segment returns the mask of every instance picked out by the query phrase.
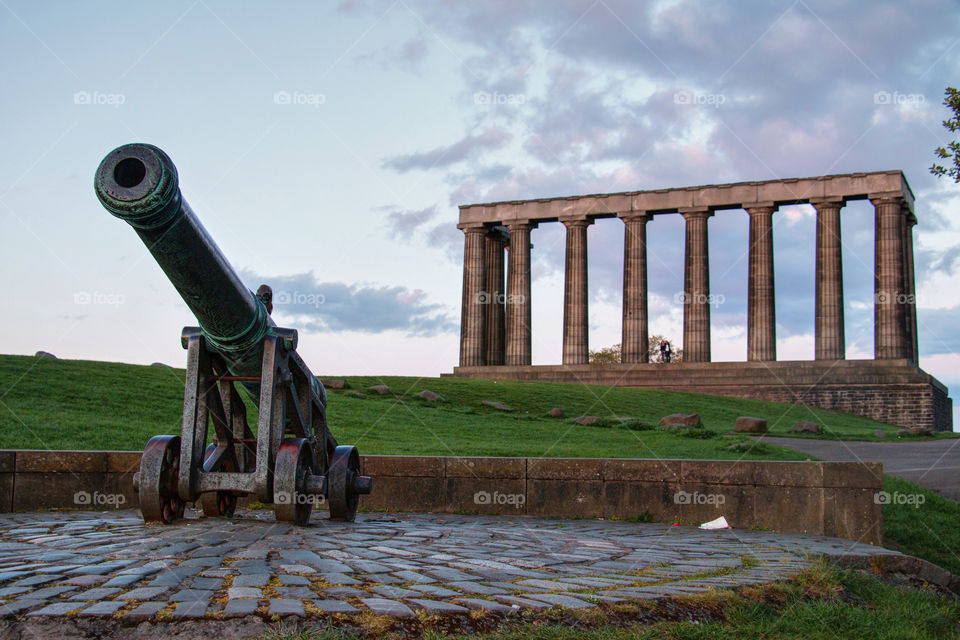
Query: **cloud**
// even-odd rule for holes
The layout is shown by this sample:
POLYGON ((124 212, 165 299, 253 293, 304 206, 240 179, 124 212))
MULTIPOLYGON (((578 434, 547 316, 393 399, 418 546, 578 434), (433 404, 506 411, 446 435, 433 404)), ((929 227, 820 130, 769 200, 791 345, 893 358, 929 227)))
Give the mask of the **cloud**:
POLYGON ((416 169, 428 170, 433 169, 440 169, 471 158, 486 150, 499 148, 510 139, 510 135, 506 132, 496 128, 490 128, 476 135, 468 135, 454 143, 422 152, 417 152, 390 157, 382 162, 382 166, 403 173, 416 169))
POLYGON ((364 333, 381 333, 387 331, 399 331, 409 336, 428 337, 455 332, 459 327, 455 319, 449 315, 443 305, 428 302, 423 290, 394 286, 318 281, 312 272, 277 276, 261 276, 247 269, 240 272, 241 279, 254 291, 262 283, 270 284, 274 293, 274 319, 279 325, 288 324, 303 331, 322 332, 354 331, 364 333))
POLYGON ((437 210, 435 205, 421 210, 394 210, 387 213, 387 223, 391 234, 394 238, 402 240, 408 240, 412 238, 417 231, 437 215, 437 210))

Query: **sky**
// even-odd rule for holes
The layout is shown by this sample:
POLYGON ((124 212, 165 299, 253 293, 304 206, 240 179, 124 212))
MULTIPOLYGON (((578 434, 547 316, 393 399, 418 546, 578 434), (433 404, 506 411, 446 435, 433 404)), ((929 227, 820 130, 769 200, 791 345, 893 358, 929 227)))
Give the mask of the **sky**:
MULTIPOLYGON (((936 147, 948 144, 943 90, 960 82, 960 7, 949 1, 881 2, 498 1, 192 2, 0 2, 0 272, 6 303, 0 316, 0 352, 141 363, 184 364, 179 329, 196 322, 130 227, 103 211, 92 190, 93 173, 105 153, 126 142, 148 142, 163 148, 178 166, 183 195, 250 289, 267 282, 275 288, 277 324, 300 329, 300 351, 315 373, 329 375, 385 374, 435 376, 452 370, 458 359, 463 237, 456 225, 461 204, 896 169, 903 170, 916 196, 916 255, 920 366, 954 389, 960 388, 960 186, 929 174, 936 147)), ((814 215, 810 206, 782 207, 774 216, 778 358, 813 359, 814 215)), ((746 359, 747 213, 721 210, 709 223, 713 359, 746 359)), ((847 357, 873 356, 873 208, 857 201, 842 210, 847 357)), ((545 223, 533 232, 533 362, 558 364, 562 352, 563 225, 545 223)), ((623 223, 601 219, 588 229, 591 349, 620 342, 623 223)), ((681 343, 682 331, 683 220, 678 215, 661 215, 648 225, 651 331, 681 343)))

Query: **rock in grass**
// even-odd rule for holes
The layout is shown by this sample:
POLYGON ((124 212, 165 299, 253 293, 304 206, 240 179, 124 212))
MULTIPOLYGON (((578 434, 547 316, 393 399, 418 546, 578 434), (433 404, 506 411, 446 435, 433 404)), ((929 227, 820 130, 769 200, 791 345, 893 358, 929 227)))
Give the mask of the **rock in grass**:
POLYGON ((576 418, 575 417, 574 422, 581 425, 592 425, 599 424, 602 420, 602 418, 595 416, 580 416, 576 418))
POLYGON ((884 438, 888 435, 886 431, 882 430, 874 430, 873 435, 878 438, 884 438))
POLYGON ((908 430, 910 435, 929 436, 935 435, 933 429, 926 427, 910 427, 908 430))
POLYGON ((441 396, 433 391, 427 390, 423 390, 417 394, 418 397, 426 401, 431 402, 443 402, 446 400, 441 396))
POLYGON ((812 433, 817 434, 821 433, 821 429, 818 423, 810 421, 800 421, 793 425, 792 431, 800 433, 812 433))
POLYGON ((764 419, 745 416, 741 416, 736 419, 735 426, 735 431, 739 432, 754 433, 767 433, 767 421, 764 419))
POLYGON ((375 385, 367 388, 368 391, 376 393, 379 395, 384 395, 392 393, 390 389, 387 385, 375 385))
POLYGON ((367 395, 359 391, 352 390, 348 391, 344 394, 346 397, 350 397, 360 399, 365 399, 367 395))
POLYGON ((172 368, 171 366, 161 362, 154 362, 149 366, 155 367, 172 368))
POLYGON ((506 411, 508 412, 513 410, 512 408, 499 402, 486 400, 480 404, 502 411, 506 411))
POLYGON ((702 425, 699 414, 686 414, 678 413, 666 416, 661 419, 659 425, 664 428, 685 427, 701 427, 702 425))
POLYGON ((55 359, 57 359, 58 358, 54 355, 48 352, 40 350, 35 353, 35 357, 55 359))
POLYGON ((321 378, 320 381, 322 385, 326 388, 333 389, 344 389, 348 387, 346 380, 321 378))
POLYGON ((565 415, 564 411, 560 408, 552 408, 548 413, 549 417, 561 418, 565 415))

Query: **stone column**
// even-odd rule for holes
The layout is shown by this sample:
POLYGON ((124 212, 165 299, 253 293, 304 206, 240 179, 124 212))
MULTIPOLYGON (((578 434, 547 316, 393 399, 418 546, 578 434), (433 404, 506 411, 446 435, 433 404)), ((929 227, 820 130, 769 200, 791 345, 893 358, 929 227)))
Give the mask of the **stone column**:
POLYGON ((461 227, 465 234, 463 289, 461 323, 460 367, 481 366, 485 364, 484 340, 485 336, 485 306, 482 300, 482 295, 486 280, 485 267, 485 243, 486 229, 481 226, 461 227))
POLYGON ((537 225, 526 222, 515 222, 508 225, 510 240, 507 279, 506 318, 506 349, 505 364, 509 366, 526 366, 531 364, 531 313, 530 232, 537 225))
POLYGON ((904 252, 905 282, 904 287, 906 294, 905 318, 908 350, 908 358, 917 365, 919 361, 918 346, 918 340, 914 262, 913 237, 913 228, 917 223, 917 219, 913 212, 908 209, 904 213, 904 252))
POLYGON ((625 224, 623 275, 622 340, 622 363, 644 363, 649 361, 647 264, 646 243, 646 224, 653 218, 649 213, 635 211, 619 215, 625 224))
POLYGON ((711 349, 710 340, 710 307, 708 242, 707 219, 714 214, 707 208, 679 209, 686 222, 685 250, 684 289, 683 299, 684 313, 683 358, 685 362, 709 362, 711 349))
POLYGON ((841 229, 840 211, 844 204, 843 200, 812 200, 811 204, 816 208, 816 280, 815 323, 815 360, 833 360, 845 358, 845 337, 841 229))
POLYGON ((491 230, 485 238, 485 247, 486 283, 484 289, 485 294, 486 318, 485 357, 486 365, 503 365, 505 360, 504 337, 505 308, 504 306, 506 297, 504 287, 505 268, 504 259, 505 233, 503 227, 498 227, 491 230))
POLYGON ((904 202, 901 196, 870 197, 876 209, 875 228, 875 359, 893 359, 906 358, 908 354, 904 306, 904 234, 903 230, 904 202))
POLYGON ((587 228, 593 221, 585 219, 561 220, 566 229, 565 278, 564 298, 562 363, 568 365, 588 363, 588 307, 587 228))
POLYGON ((773 247, 772 216, 776 209, 773 203, 758 203, 745 208, 749 215, 748 304, 748 361, 776 361, 776 347, 775 326, 776 322, 773 247))

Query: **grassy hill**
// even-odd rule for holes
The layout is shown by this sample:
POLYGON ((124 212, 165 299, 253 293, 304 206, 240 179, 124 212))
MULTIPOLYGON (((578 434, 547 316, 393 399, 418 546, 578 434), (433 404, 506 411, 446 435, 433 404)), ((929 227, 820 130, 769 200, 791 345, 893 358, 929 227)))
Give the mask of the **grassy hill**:
MULTIPOLYGON (((745 438, 732 435, 736 416, 747 415, 767 418, 772 433, 789 436, 792 425, 800 420, 818 421, 833 438, 872 438, 874 430, 895 431, 895 427, 864 418, 804 406, 667 391, 586 385, 386 376, 346 378, 350 389, 329 391, 329 422, 338 441, 358 445, 363 453, 398 454, 581 457, 672 457, 801 459, 803 455, 764 444, 745 452, 745 438), (707 430, 697 438, 653 430, 661 417, 676 412, 699 413, 707 430), (426 388, 444 396, 445 402, 430 404, 415 396, 426 388), (572 421, 582 414, 605 418, 600 426, 581 426, 572 421), (393 393, 383 396, 367 392, 363 399, 357 394, 376 384, 387 384, 393 393), (509 413, 482 405, 486 399, 511 406, 509 413), (566 418, 551 418, 546 413, 555 406, 564 409, 566 418), (633 418, 625 424, 615 418, 633 418)), ((180 432, 184 371, 178 368, 0 355, 0 448, 89 449, 141 450, 151 435, 180 432)))
MULTIPOLYGON (((347 377, 351 389, 328 391, 329 422, 339 442, 358 445, 362 453, 393 454, 588 457, 735 458, 785 460, 806 458, 803 454, 732 435, 734 419, 742 414, 766 418, 773 433, 786 436, 796 420, 818 421, 831 437, 870 438, 876 428, 891 432, 897 428, 867 419, 814 408, 678 392, 548 383, 529 383, 443 378, 384 377, 347 377), (652 429, 662 416, 678 412, 699 412, 706 427, 698 438, 652 429), (374 384, 389 384, 394 395, 354 397, 374 384), (433 406, 415 396, 425 388, 445 396, 445 402, 433 406), (605 417, 604 426, 580 426, 572 420, 581 414, 605 417), (485 400, 498 401, 514 409, 507 413, 480 404, 485 400), (567 417, 558 419, 545 415, 553 407, 563 408, 567 417), (634 418, 628 429, 611 418, 634 418)), ((141 450, 152 435, 180 433, 184 371, 180 369, 111 363, 0 355, 0 448, 141 450)), ((884 505, 886 543, 960 573, 960 561, 954 551, 960 547, 960 505, 903 480, 887 477, 884 486, 889 492, 922 493, 926 499, 923 509, 894 504, 884 505)))

